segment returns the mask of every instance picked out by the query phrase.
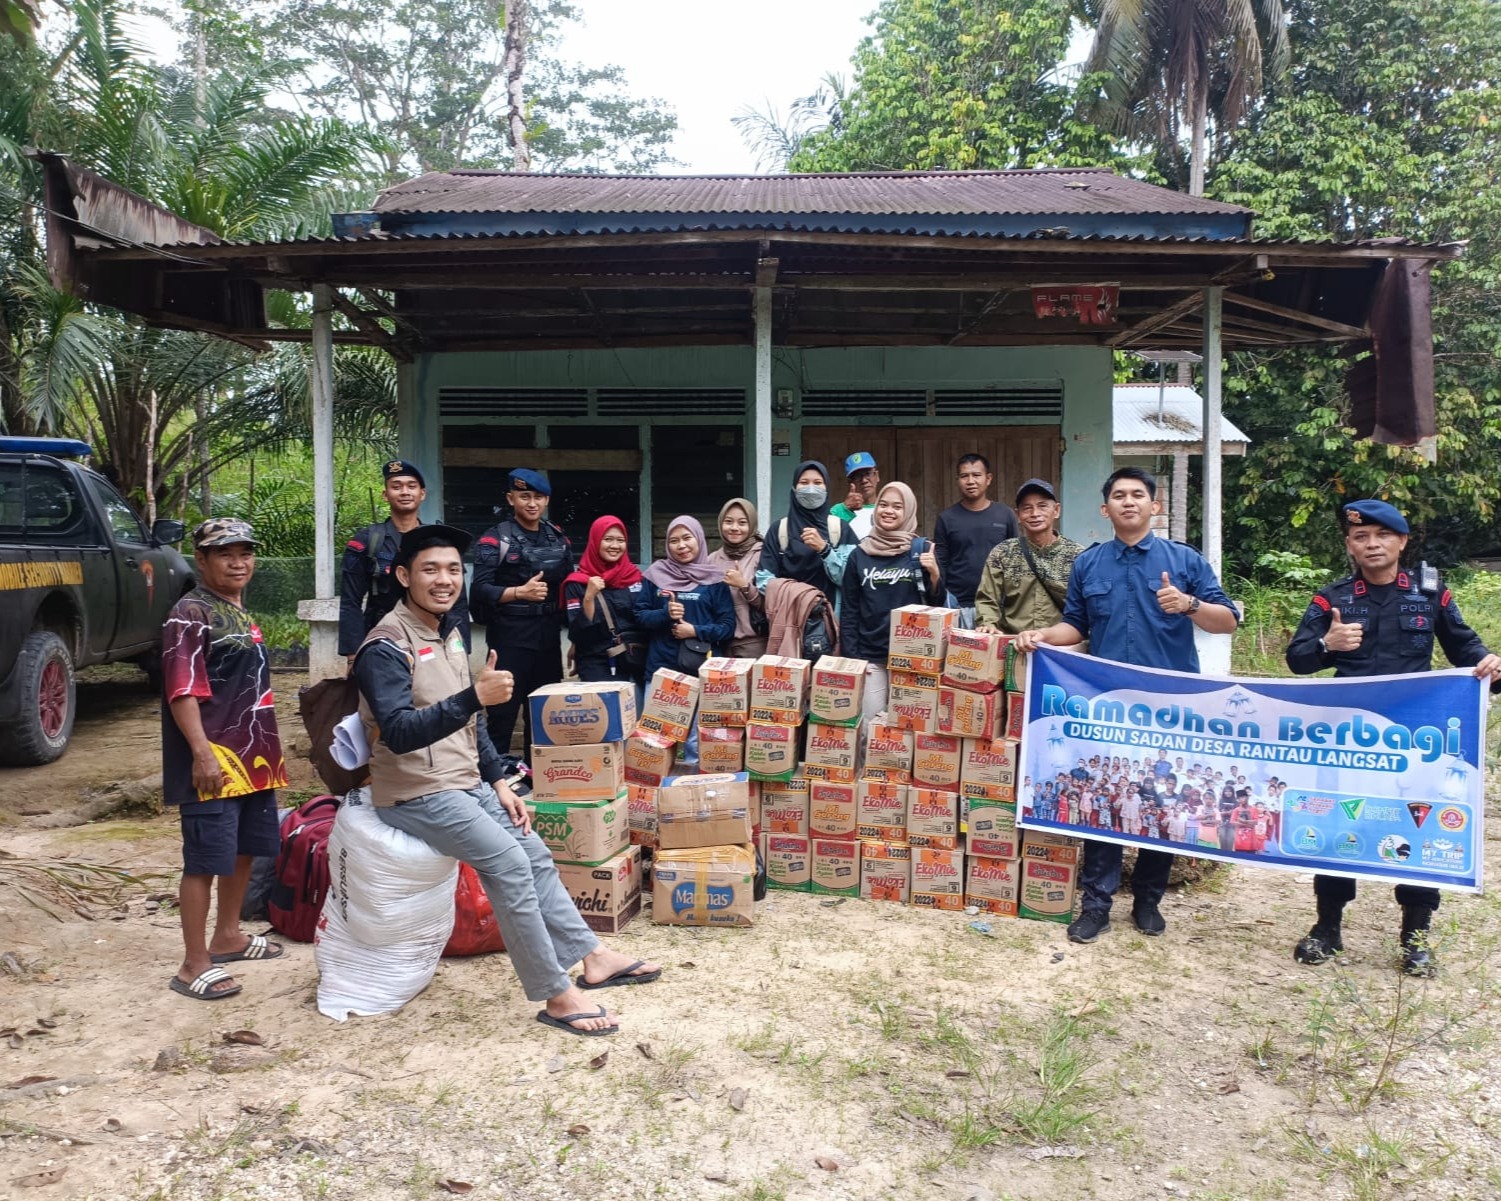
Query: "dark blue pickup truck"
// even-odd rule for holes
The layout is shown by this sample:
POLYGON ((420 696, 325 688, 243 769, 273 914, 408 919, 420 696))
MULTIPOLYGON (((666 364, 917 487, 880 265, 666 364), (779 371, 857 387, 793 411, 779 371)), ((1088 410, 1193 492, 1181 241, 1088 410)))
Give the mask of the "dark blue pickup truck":
POLYGON ((0 763, 19 765, 47 763, 59 757, 67 747, 76 714, 75 668, 124 660, 135 661, 156 679, 162 626, 167 612, 193 583, 192 567, 171 544, 183 539, 183 524, 159 520, 149 532, 135 511, 105 477, 84 465, 90 447, 70 440, 0 437, 0 763))

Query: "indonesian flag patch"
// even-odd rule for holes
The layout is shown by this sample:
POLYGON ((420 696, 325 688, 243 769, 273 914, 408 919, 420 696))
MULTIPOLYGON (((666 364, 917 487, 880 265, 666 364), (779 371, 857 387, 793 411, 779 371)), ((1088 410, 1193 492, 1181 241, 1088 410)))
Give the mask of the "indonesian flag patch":
POLYGON ((430 646, 423 646, 418 648, 417 653, 417 657, 419 661, 432 660, 435 656, 435 650, 430 646))

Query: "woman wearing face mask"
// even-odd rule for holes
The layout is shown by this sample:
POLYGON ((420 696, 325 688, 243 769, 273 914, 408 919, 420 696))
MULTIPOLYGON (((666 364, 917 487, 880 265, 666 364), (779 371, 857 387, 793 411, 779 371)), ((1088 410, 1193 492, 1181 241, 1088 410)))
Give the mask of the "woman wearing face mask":
POLYGON ((889 678, 885 666, 889 649, 890 613, 909 604, 941 604, 940 573, 931 542, 918 537, 915 494, 902 482, 884 484, 877 496, 871 533, 859 541, 842 570, 841 638, 842 654, 868 661, 863 711, 867 723, 886 708, 889 678))
POLYGON ((832 605, 838 594, 838 572, 857 539, 847 524, 830 515, 827 469, 818 461, 805 461, 796 470, 789 513, 769 529, 763 545, 756 583, 764 593, 766 581, 775 578, 793 579, 819 588, 832 605))
POLYGON ((722 546, 709 555, 709 561, 723 569, 725 581, 731 592, 736 620, 734 635, 725 648, 728 655, 741 658, 757 658, 766 653, 767 644, 763 594, 756 586, 755 577, 763 546, 757 510, 748 499, 737 496, 721 507, 718 523, 722 546))
POLYGON ((606 515, 595 520, 577 570, 566 577, 561 596, 580 681, 631 680, 637 687, 639 703, 643 686, 648 636, 636 617, 636 607, 643 594, 642 573, 630 559, 626 527, 621 519, 606 515))
POLYGON ((696 674, 698 653, 688 642, 707 644, 712 653, 731 638, 735 629, 735 610, 722 567, 708 561, 702 525, 691 516, 679 516, 668 527, 665 557, 654 561, 643 574, 647 587, 637 610, 639 622, 650 635, 645 671, 648 678, 661 667, 696 674))

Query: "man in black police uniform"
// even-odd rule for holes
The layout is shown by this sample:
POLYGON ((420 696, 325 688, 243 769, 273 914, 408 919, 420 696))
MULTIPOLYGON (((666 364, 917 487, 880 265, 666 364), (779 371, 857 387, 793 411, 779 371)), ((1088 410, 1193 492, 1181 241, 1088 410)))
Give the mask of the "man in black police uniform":
POLYGON ((487 710, 490 740, 502 754, 510 750, 518 709, 523 714, 526 748, 533 740, 527 696, 538 687, 562 680, 561 630, 563 618, 559 597, 563 582, 575 566, 570 542, 561 529, 545 518, 551 492, 549 482, 536 471, 518 468, 509 473, 506 499, 513 515, 485 532, 475 544, 471 604, 477 618, 487 621, 487 647, 497 652, 498 667, 513 674, 516 688, 510 700, 487 710))
MULTIPOLYGON (((1287 665, 1297 674, 1310 674, 1333 666, 1336 678, 1416 673, 1430 670, 1435 636, 1451 664, 1472 667, 1477 678, 1490 680, 1492 690, 1501 689, 1501 657, 1491 653, 1464 620, 1448 589, 1425 564, 1416 574, 1400 568, 1400 557, 1408 541, 1409 525, 1396 507, 1379 500, 1359 500, 1340 507, 1346 547, 1356 567, 1355 573, 1316 592, 1286 652, 1287 665)), ((1296 945, 1294 958, 1305 964, 1321 964, 1343 950, 1341 926, 1343 908, 1356 894, 1355 880, 1317 874, 1314 885, 1318 919, 1307 936, 1296 945)), ((1437 970, 1427 936, 1432 915, 1441 901, 1438 889, 1405 884, 1396 886, 1396 900, 1402 908, 1402 971, 1412 976, 1430 976, 1437 970)))
MULTIPOLYGON (((393 573, 401 536, 420 524, 420 509, 426 498, 425 480, 418 468, 406 460, 391 460, 382 465, 383 495, 389 507, 389 519, 357 530, 347 543, 341 566, 338 652, 351 661, 366 636, 402 597, 393 573)), ((453 613, 466 648, 471 644, 467 597, 462 588, 453 613)))

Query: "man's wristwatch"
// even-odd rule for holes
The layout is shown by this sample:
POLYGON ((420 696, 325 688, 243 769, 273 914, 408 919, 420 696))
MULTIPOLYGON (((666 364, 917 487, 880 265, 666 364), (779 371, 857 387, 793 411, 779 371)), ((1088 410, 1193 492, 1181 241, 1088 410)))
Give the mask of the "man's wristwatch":
POLYGON ((1185 611, 1186 615, 1191 615, 1199 610, 1201 606, 1201 600, 1196 596, 1191 598, 1189 608, 1185 611))

